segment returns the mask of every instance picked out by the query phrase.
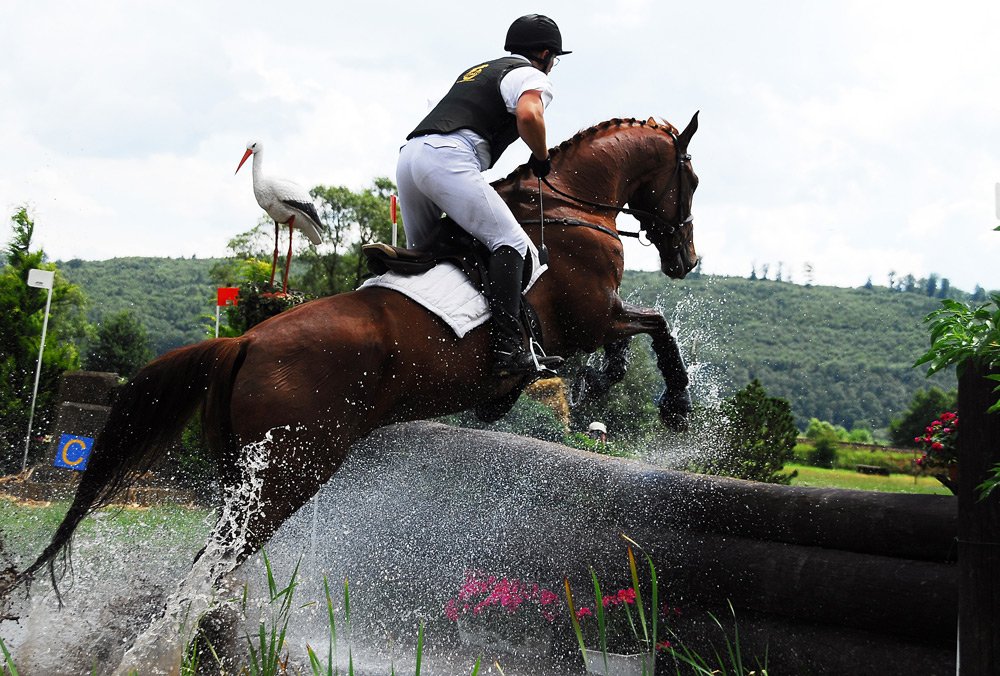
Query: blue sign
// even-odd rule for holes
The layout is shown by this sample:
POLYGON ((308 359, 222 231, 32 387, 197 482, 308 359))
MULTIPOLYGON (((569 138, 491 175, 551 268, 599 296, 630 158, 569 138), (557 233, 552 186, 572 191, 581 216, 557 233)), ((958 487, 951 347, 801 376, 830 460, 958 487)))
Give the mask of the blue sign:
POLYGON ((94 439, 75 435, 63 434, 60 439, 58 452, 53 466, 81 471, 85 470, 94 439))

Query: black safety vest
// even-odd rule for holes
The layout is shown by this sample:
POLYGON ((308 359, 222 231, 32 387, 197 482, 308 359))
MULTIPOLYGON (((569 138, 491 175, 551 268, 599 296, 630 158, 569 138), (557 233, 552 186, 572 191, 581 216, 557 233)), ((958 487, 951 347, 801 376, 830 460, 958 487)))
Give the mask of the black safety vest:
POLYGON ((470 129, 485 139, 489 143, 492 167, 506 148, 519 137, 515 115, 508 112, 500 92, 500 83, 504 75, 513 69, 533 65, 519 57, 503 57, 479 65, 463 73, 444 97, 408 136, 407 140, 423 135, 439 133, 446 134, 462 129, 470 129))

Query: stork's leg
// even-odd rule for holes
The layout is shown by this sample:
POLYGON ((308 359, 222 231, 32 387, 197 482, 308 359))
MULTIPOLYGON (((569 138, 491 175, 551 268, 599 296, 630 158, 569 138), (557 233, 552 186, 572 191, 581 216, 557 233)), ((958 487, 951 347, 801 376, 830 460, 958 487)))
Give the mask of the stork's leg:
POLYGON ((278 253, 279 231, 280 225, 275 221, 275 245, 273 254, 272 269, 271 277, 269 287, 271 291, 273 291, 274 285, 274 279, 276 268, 278 253))
POLYGON ((287 288, 290 265, 292 254, 292 249, 294 225, 295 216, 293 215, 288 222, 289 232, 289 246, 287 254, 283 280, 283 294, 287 294, 287 288))

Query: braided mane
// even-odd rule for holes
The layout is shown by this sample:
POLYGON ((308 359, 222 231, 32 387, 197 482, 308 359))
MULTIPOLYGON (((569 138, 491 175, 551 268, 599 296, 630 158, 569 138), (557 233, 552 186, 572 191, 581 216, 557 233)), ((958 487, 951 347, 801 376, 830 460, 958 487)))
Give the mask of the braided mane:
MULTIPOLYGON (((680 133, 674 126, 665 120, 656 121, 651 117, 646 120, 641 120, 634 118, 615 118, 598 123, 588 128, 579 131, 570 138, 564 141, 557 146, 549 149, 550 158, 555 159, 557 154, 566 152, 573 147, 592 137, 598 136, 609 131, 616 131, 623 126, 630 127, 637 126, 660 130, 664 133, 675 137, 680 133)), ((526 163, 517 167, 507 176, 496 183, 516 179, 530 172, 526 163)))

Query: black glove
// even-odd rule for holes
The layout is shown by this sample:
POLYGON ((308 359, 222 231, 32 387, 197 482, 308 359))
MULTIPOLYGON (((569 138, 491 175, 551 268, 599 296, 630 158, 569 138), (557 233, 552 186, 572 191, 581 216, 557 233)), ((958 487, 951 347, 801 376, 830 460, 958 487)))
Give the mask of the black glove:
POLYGON ((532 153, 527 164, 529 168, 537 178, 544 178, 550 173, 551 167, 551 160, 547 157, 542 160, 537 159, 535 155, 532 153))

